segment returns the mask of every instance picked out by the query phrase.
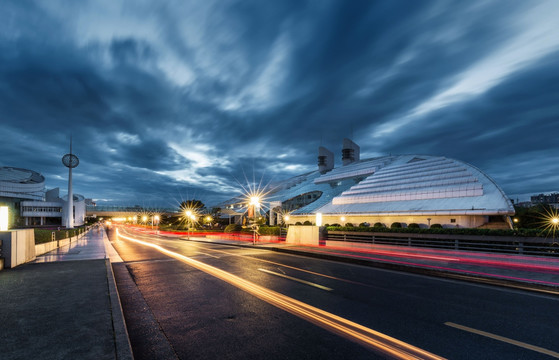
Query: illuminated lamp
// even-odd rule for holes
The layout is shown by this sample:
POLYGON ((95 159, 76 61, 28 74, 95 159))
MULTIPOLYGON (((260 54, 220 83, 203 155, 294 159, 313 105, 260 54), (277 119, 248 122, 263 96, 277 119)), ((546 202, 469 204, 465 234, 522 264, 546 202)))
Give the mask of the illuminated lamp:
POLYGON ((322 213, 316 213, 316 226, 322 226, 322 213))
POLYGON ((0 231, 7 231, 8 229, 8 218, 9 214, 8 207, 6 206, 1 206, 0 209, 0 231))

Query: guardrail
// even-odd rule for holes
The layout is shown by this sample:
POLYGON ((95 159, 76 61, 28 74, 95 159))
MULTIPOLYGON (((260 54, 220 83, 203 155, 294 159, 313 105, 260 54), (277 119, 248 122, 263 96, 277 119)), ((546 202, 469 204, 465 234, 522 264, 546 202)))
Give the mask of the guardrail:
POLYGON ((505 253, 530 255, 549 256, 559 257, 559 239, 552 238, 528 237, 486 236, 462 235, 434 234, 394 233, 374 232, 358 232, 328 231, 324 240, 342 242, 365 244, 375 244, 445 249, 475 251, 505 253))

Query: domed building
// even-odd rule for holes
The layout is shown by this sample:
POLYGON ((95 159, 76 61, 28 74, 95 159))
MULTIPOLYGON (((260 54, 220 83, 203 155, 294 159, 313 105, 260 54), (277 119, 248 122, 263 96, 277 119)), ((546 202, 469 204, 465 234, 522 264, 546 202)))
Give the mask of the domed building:
MULTIPOLYGON (((44 176, 35 171, 20 168, 10 167, 0 167, 0 205, 8 206, 10 210, 10 227, 14 226, 17 216, 21 221, 20 225, 30 226, 33 225, 61 225, 63 217, 66 213, 67 203, 67 195, 64 199, 60 197, 58 188, 46 191, 45 186, 45 180, 44 176)), ((74 194, 74 203, 73 210, 75 215, 74 222, 75 226, 83 225, 85 221, 85 199, 80 195, 74 194)))
POLYGON ((453 159, 440 156, 418 155, 393 155, 361 160, 359 147, 349 139, 344 139, 341 167, 334 167, 334 154, 323 147, 319 147, 318 170, 267 186, 267 201, 271 202, 271 223, 281 220, 275 214, 289 214, 288 224, 309 221, 313 224, 317 222, 317 213, 321 217, 323 224, 352 224, 356 226, 362 223, 374 224, 379 222, 388 227, 397 222, 404 226, 414 223, 425 229, 436 223, 446 227, 489 228, 513 228, 510 218, 515 212, 512 203, 496 183, 487 175, 472 165, 453 159))

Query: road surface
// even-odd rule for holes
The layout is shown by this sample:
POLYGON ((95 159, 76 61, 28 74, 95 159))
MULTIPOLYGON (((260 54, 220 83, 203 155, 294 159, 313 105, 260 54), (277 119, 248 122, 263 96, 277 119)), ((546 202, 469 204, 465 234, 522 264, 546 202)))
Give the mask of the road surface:
POLYGON ((108 235, 125 263, 113 264, 135 359, 173 358, 186 359, 369 359, 413 355, 422 358, 477 359, 542 359, 559 358, 558 297, 383 270, 262 250, 145 235, 121 227, 119 238, 113 227, 108 235))

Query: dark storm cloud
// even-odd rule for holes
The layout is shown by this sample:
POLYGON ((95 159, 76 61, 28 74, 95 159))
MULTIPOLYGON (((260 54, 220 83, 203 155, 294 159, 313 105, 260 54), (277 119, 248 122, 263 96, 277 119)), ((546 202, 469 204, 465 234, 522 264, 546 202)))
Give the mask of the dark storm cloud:
POLYGON ((550 134, 559 133, 559 123, 557 116, 559 112, 559 71, 556 60, 559 55, 558 50, 512 75, 505 81, 474 100, 439 110, 431 116, 442 120, 409 127, 397 140, 385 148, 388 153, 406 146, 411 152, 428 153, 440 152, 444 148, 444 155, 472 163, 491 174, 491 169, 501 168, 493 176, 507 193, 516 194, 529 193, 533 188, 546 189, 556 189, 557 178, 559 145, 550 134), (533 176, 539 174, 546 176, 533 176))
POLYGON ((514 194, 556 190, 555 142, 534 140, 557 131, 558 67, 555 61, 558 42, 537 45, 547 38, 540 33, 531 36, 539 41, 521 40, 524 33, 555 28, 552 12, 558 8, 551 2, 537 1, 537 6, 518 1, 509 2, 369 1, 283 1, 263 3, 256 1, 223 1, 189 4, 178 2, 150 3, 119 1, 70 3, 54 1, 46 3, 11 1, 0 5, 0 108, 2 165, 32 168, 46 175, 48 186, 65 186, 65 171, 59 159, 67 151, 70 133, 82 162, 76 171, 76 190, 87 196, 117 202, 147 201, 157 203, 188 194, 212 199, 229 198, 248 181, 274 181, 315 169, 317 146, 330 147, 339 162, 342 138, 353 137, 361 146, 364 156, 414 152, 453 157, 477 165, 498 181, 507 193, 514 194), (464 79, 479 79, 453 92, 440 102, 440 96, 464 79), (530 177, 528 153, 537 158, 540 175, 530 177), (483 83, 493 69, 510 68, 490 84, 483 83), (507 47, 521 65, 509 66, 511 60, 502 54, 507 47), (502 60, 503 67, 492 64, 502 60))

